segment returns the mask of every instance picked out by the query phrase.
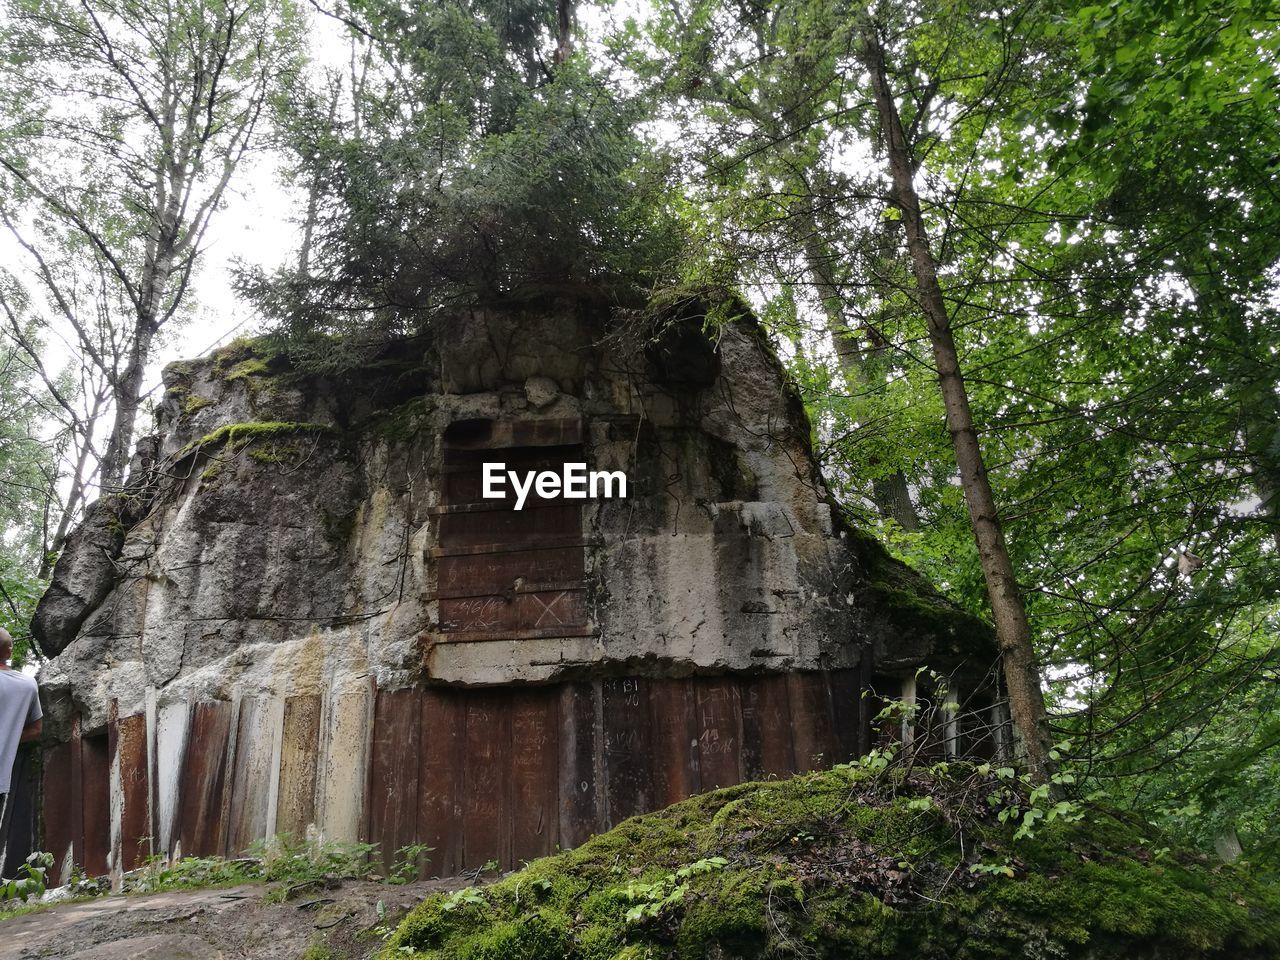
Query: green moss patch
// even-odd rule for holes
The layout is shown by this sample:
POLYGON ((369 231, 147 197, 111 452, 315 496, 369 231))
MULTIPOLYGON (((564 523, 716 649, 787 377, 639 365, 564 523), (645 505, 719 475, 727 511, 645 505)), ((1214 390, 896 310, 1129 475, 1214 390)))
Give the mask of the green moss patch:
POLYGON ((956 766, 927 773, 880 772, 847 765, 830 772, 716 791, 627 822, 572 851, 538 861, 488 887, 434 896, 410 913, 386 946, 384 957, 620 960, 667 957, 992 958, 1266 957, 1280 955, 1280 893, 1229 867, 1160 852, 1153 828, 1094 809, 1079 823, 1057 821, 1016 844, 988 800, 1002 788, 986 769, 956 766))
POLYGON ((210 405, 212 401, 205 397, 195 394, 188 394, 182 404, 181 409, 184 417, 191 417, 200 410, 210 405))
POLYGON ((267 372, 268 365, 284 359, 281 351, 270 337, 238 337, 210 354, 213 363, 212 370, 215 376, 225 379, 241 378, 250 375, 267 372))
POLYGON ((267 362, 259 358, 254 357, 242 361, 234 365, 223 377, 225 381, 230 382, 247 379, 253 377, 260 377, 269 375, 269 370, 267 362))
POLYGON ((180 458, 200 449, 226 444, 229 448, 237 448, 255 440, 309 433, 331 433, 335 431, 328 425, 306 422, 252 422, 224 425, 188 445, 179 455, 180 458))

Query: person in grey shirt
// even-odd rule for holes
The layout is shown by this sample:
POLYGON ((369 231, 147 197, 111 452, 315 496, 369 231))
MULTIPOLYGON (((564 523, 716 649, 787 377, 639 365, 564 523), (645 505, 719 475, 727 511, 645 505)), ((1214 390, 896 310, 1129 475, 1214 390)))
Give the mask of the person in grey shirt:
POLYGON ((33 678, 11 668, 9 663, 13 650, 13 639, 6 629, 0 627, 0 811, 7 802, 15 760, 19 744, 37 740, 40 736, 42 728, 42 714, 36 682, 33 678))

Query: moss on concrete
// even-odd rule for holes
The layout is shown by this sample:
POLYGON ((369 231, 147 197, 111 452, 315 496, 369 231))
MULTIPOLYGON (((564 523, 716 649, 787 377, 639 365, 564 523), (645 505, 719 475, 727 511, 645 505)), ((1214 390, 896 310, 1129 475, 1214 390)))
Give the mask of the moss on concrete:
POLYGON ((879 612, 904 636, 928 635, 935 637, 935 652, 941 647, 957 658, 968 657, 979 663, 989 662, 995 656, 994 629, 987 622, 950 603, 931 590, 901 586, 882 580, 873 580, 868 587, 868 605, 879 612), (983 658, 983 651, 989 651, 991 656, 983 658))
POLYGON ((727 957, 930 958, 1153 958, 1267 957, 1280 955, 1280 893, 1231 868, 1177 855, 1156 855, 1154 829, 1097 809, 1077 824, 1058 822, 1015 844, 985 801, 992 784, 967 766, 930 774, 878 774, 849 766, 787 781, 738 786, 690 799, 663 811, 631 820, 572 851, 535 863, 489 887, 432 897, 413 911, 390 940, 383 956, 471 960, 494 958, 594 960, 727 957), (974 859, 1012 866, 1013 877, 976 874, 968 868, 974 859))
POLYGON ((261 358, 253 357, 235 364, 223 377, 223 381, 232 382, 239 380, 246 380, 250 378, 268 376, 269 370, 267 362, 261 358))
POLYGON ((194 452, 198 449, 224 445, 231 449, 236 449, 255 440, 307 433, 334 433, 334 428, 324 424, 304 422, 293 422, 268 421, 231 424, 222 426, 189 444, 179 453, 179 458, 194 452))
POLYGON ((379 412, 359 427, 360 431, 385 439, 393 443, 407 442, 413 439, 422 429, 430 413, 434 398, 422 395, 409 400, 391 409, 379 412))
POLYGON ((255 372, 265 373, 268 364, 284 358, 277 344, 267 337, 237 337, 225 345, 212 352, 209 356, 212 361, 212 371, 215 377, 229 379, 241 368, 240 377, 248 376, 255 372), (257 364, 261 364, 261 369, 256 370, 252 369, 257 364))
POLYGON ((188 394, 183 401, 181 407, 183 417, 191 417, 200 410, 208 406, 213 402, 208 398, 195 394, 188 394))

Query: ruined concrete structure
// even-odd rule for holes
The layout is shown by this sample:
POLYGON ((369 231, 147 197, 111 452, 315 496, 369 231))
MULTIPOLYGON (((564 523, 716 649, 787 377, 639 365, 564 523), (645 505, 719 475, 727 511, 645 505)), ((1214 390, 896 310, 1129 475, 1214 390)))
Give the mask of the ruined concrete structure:
MULTIPOLYGON (((991 657, 964 658, 987 634, 835 514, 814 463, 807 420, 765 338, 748 318, 707 339, 696 312, 669 324, 641 351, 602 337, 601 317, 568 308, 473 311, 434 336, 393 343, 348 374, 305 374, 262 344, 243 344, 167 369, 156 437, 142 443, 126 495, 98 503, 64 553, 33 629, 51 660, 40 678, 46 701, 45 848, 96 873, 133 867, 149 854, 232 854, 281 833, 374 841, 385 856, 414 841, 432 846, 423 868, 440 875, 497 860, 505 865, 575 844, 618 820, 715 786, 814 768, 865 753, 872 740, 873 686, 897 692, 923 662, 958 675, 962 693, 976 688, 991 657), (497 459, 518 470, 578 461, 628 474, 628 499, 573 501, 536 497, 521 511, 479 496, 480 464, 497 459)), ((968 734, 949 729, 952 748, 968 734)))

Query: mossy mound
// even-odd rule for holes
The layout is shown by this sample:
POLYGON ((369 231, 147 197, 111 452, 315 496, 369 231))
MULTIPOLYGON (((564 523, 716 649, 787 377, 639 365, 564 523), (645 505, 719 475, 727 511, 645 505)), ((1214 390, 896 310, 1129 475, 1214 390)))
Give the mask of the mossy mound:
POLYGON ((453 960, 635 960, 642 958, 818 957, 839 958, 1187 958, 1280 956, 1280 893, 1229 867, 1166 852, 1152 829, 1103 810, 1089 810, 1080 822, 1056 821, 1015 844, 988 797, 1007 793, 1007 784, 985 768, 951 766, 950 771, 874 773, 858 765, 783 781, 726 788, 626 822, 575 850, 534 863, 490 886, 433 897, 414 910, 389 941, 383 957, 421 956, 453 960))

